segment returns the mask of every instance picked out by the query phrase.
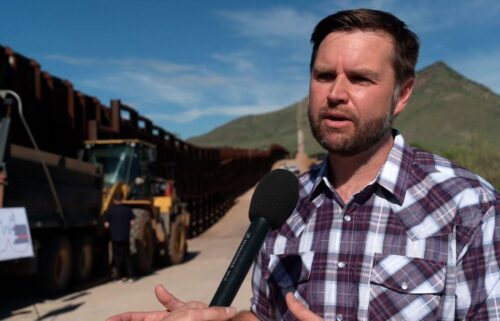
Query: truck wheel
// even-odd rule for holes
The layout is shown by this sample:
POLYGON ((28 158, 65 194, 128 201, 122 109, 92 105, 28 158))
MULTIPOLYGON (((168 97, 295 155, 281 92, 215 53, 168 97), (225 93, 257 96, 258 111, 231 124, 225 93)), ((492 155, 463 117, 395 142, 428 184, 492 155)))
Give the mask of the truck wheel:
POLYGON ((73 251, 74 255, 73 266, 73 277, 76 284, 82 283, 86 281, 90 278, 93 269, 94 263, 94 253, 92 241, 90 237, 86 236, 82 236, 81 238, 76 239, 73 243, 73 251))
POLYGON ((64 237, 53 239, 42 243, 39 255, 39 268, 36 276, 39 287, 46 293, 52 295, 63 292, 68 286, 71 279, 71 272, 72 260, 71 247, 69 241, 64 237))
POLYGON ((154 234, 151 225, 150 213, 148 211, 141 209, 133 209, 134 213, 136 217, 134 221, 134 227, 131 232, 131 242, 133 242, 131 252, 136 252, 133 256, 134 268, 140 274, 145 274, 150 273, 152 269, 155 251, 154 234))
POLYGON ((175 219, 171 224, 170 235, 168 245, 168 254, 169 260, 171 264, 178 264, 182 262, 187 251, 187 238, 186 227, 182 215, 177 215, 175 219))

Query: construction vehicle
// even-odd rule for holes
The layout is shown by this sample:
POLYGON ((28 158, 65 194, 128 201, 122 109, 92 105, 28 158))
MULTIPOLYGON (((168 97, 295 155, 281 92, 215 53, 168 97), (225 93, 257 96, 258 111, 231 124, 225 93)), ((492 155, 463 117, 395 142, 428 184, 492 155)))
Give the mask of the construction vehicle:
POLYGON ((140 273, 146 273, 151 270, 155 256, 164 263, 178 264, 182 261, 187 250, 187 240, 189 221, 189 216, 185 204, 177 197, 173 180, 154 175, 154 168, 157 164, 156 157, 156 148, 153 144, 135 139, 116 139, 114 140, 93 140, 85 141, 85 147, 83 157, 85 161, 102 166, 104 176, 103 199, 101 213, 105 213, 113 199, 119 198, 121 204, 131 207, 136 217, 131 230, 131 250, 134 260, 135 270, 140 273))
MULTIPOLYGON (((40 150, 23 116, 21 100, 14 91, 0 91, 0 100, 4 106, 0 123, 0 174, 2 178, 0 186, 0 208, 24 208, 27 213, 35 257, 0 262, 0 275, 34 275, 36 282, 43 291, 50 293, 57 293, 65 289, 72 281, 79 283, 87 280, 90 276, 94 266, 106 267, 107 263, 107 239, 103 226, 100 213, 101 203, 102 177, 99 167, 85 162, 40 150), (9 138, 12 113, 21 118, 33 146, 27 147, 11 143, 9 138)), ((4 229, 1 236, 5 247, 9 245, 9 230, 4 229)))
MULTIPOLYGON (((154 145, 135 139, 86 141, 82 159, 78 160, 39 150, 27 124, 26 129, 33 141, 33 148, 9 143, 8 137, 13 103, 12 97, 17 98, 17 105, 21 107, 21 100, 14 91, 0 91, 6 99, 1 99, 8 105, 0 122, 0 175, 3 179, 0 186, 0 207, 11 208, 21 207, 26 209, 36 258, 2 262, 0 270, 8 274, 35 275, 36 283, 47 293, 60 293, 73 281, 82 282, 89 278, 97 262, 105 271, 108 261, 108 238, 103 226, 103 215, 116 195, 120 195, 122 204, 131 207, 136 217, 131 231, 130 246, 136 273, 144 274, 150 272, 156 258, 163 264, 176 264, 182 261, 187 250, 187 241, 189 218, 185 205, 176 196, 173 181, 154 175, 156 149, 154 145)), ((17 114, 23 118, 21 109, 17 114)))

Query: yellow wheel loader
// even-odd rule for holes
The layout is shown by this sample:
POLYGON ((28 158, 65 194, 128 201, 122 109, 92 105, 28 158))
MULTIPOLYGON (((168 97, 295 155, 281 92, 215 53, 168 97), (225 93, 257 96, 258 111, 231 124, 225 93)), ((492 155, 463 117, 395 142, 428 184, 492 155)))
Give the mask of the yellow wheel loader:
POLYGON ((150 272, 155 258, 162 263, 176 264, 182 262, 187 251, 187 239, 189 223, 189 215, 186 209, 186 205, 176 196, 173 178, 156 176, 157 168, 169 166, 156 162, 156 149, 153 144, 136 139, 116 139, 114 140, 91 140, 85 141, 84 160, 102 167, 104 178, 103 197, 101 213, 104 214, 110 205, 113 199, 121 199, 120 204, 131 207, 136 217, 131 229, 130 246, 134 264, 134 270, 141 274, 150 272))

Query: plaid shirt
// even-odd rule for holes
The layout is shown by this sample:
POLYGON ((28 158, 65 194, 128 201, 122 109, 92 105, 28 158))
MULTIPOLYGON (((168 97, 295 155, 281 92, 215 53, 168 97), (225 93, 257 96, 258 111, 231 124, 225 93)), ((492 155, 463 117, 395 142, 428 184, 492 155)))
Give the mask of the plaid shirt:
POLYGON ((252 310, 260 320, 295 320, 284 302, 284 295, 290 291, 313 312, 327 320, 475 320, 500 320, 500 218, 500 196, 491 185, 478 176, 435 155, 408 147, 399 133, 395 132, 395 142, 387 160, 375 179, 345 205, 328 179, 328 161, 324 162, 300 178, 300 198, 296 208, 286 223, 269 235, 256 260, 253 276, 252 310))

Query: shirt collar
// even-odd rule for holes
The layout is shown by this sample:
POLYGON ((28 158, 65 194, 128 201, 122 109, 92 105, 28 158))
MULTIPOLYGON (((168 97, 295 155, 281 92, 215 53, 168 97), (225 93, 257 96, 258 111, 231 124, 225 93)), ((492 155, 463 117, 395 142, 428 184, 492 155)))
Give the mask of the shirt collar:
POLYGON ((403 204, 404 199, 408 184, 409 176, 413 159, 413 151, 411 147, 405 143, 403 136, 398 131, 393 129, 394 143, 386 161, 382 167, 377 180, 378 184, 389 192, 396 198, 400 205, 403 204))
MULTIPOLYGON (((395 198, 400 205, 403 204, 404 198, 408 184, 408 180, 413 160, 413 152, 410 146, 407 145, 403 137, 397 130, 393 129, 394 144, 388 156, 387 160, 382 167, 377 177, 374 182, 377 183, 395 197, 395 198)), ((329 170, 328 156, 321 164, 310 172, 309 180, 312 184, 312 188, 310 192, 311 200, 315 198, 321 190, 319 187, 323 184, 325 188, 331 188, 328 178, 329 170)))
POLYGON ((324 188, 328 188, 332 189, 328 176, 329 176, 329 160, 326 156, 325 160, 310 170, 308 179, 312 183, 312 187, 309 193, 310 197, 310 201, 316 198, 321 191, 320 185, 324 187, 324 188))

